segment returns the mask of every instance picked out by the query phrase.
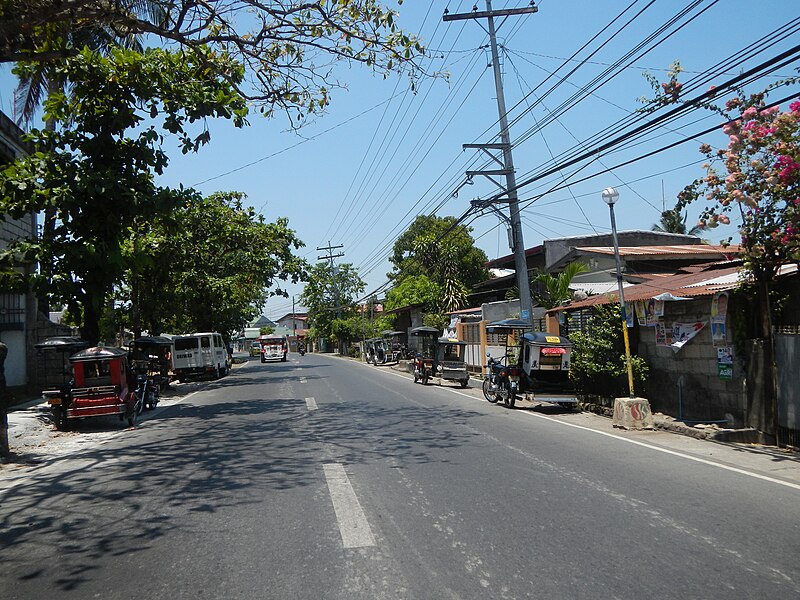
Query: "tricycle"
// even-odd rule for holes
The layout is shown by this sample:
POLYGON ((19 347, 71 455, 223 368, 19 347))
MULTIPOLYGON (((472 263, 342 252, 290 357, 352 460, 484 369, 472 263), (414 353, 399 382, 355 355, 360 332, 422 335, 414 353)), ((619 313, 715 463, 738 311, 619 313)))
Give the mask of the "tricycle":
POLYGON ((397 362, 404 356, 403 347, 403 337, 407 334, 402 331, 391 331, 387 330, 382 332, 381 335, 384 343, 386 362, 397 362))
POLYGON ((132 376, 128 364, 128 353, 121 349, 112 347, 92 347, 77 352, 69 357, 72 373, 72 377, 69 383, 56 390, 44 390, 43 395, 52 408, 55 424, 58 429, 65 429, 69 420, 90 417, 110 415, 118 415, 120 420, 127 419, 130 426, 134 425, 141 408, 132 389, 132 376))
POLYGON ((376 351, 375 346, 376 338, 370 338, 365 340, 364 345, 364 358, 367 363, 374 363, 376 359, 376 351))
POLYGON ((464 353, 467 343, 455 339, 442 337, 437 339, 436 344, 436 351, 432 367, 433 374, 440 378, 440 383, 445 380, 458 382, 462 388, 466 388, 469 382, 469 376, 464 358, 464 353))
POLYGON ((493 392, 496 399, 502 399, 507 407, 513 407, 518 396, 524 396, 527 401, 556 404, 568 410, 577 406, 577 398, 573 383, 569 377, 572 343, 565 337, 550 333, 527 331, 533 328, 526 322, 515 319, 507 319, 491 323, 487 327, 488 332, 506 334, 505 365, 498 366, 490 356, 490 371, 487 375, 488 384, 484 382, 484 393, 488 399, 493 392), (492 362, 495 368, 492 372, 492 362))
POLYGON ((434 359, 436 355, 436 341, 438 337, 439 330, 432 327, 424 326, 414 328, 410 331, 411 345, 414 351, 413 357, 411 363, 414 382, 421 381, 424 386, 433 375, 433 371, 434 359))
POLYGON ((163 390, 168 387, 170 379, 170 371, 172 367, 172 354, 173 344, 171 339, 161 336, 141 336, 129 343, 129 364, 137 376, 146 375, 156 390, 163 390))

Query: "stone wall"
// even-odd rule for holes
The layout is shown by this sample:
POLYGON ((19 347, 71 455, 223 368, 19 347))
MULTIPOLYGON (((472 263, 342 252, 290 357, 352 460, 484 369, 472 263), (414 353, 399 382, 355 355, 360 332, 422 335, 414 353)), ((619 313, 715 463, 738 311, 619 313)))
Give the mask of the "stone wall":
POLYGON ((703 296, 693 300, 665 302, 664 321, 668 327, 674 322, 705 322, 706 326, 676 353, 671 347, 657 346, 655 340, 655 328, 635 326, 637 343, 634 352, 647 360, 650 368, 650 374, 645 392, 654 412, 661 412, 683 420, 698 421, 728 421, 728 427, 744 427, 745 406, 744 381, 745 376, 741 354, 733 346, 730 316, 727 323, 727 341, 734 353, 733 375, 730 381, 720 379, 717 366, 717 350, 712 341, 710 325, 711 296, 703 296))

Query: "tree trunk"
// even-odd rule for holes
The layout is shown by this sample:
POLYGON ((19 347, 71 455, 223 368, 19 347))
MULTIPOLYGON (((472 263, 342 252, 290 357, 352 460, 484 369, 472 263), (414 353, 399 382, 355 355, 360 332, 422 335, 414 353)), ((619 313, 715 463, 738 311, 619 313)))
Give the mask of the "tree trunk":
POLYGON ((746 415, 747 424, 763 433, 774 437, 777 433, 777 375, 774 356, 771 310, 769 295, 769 284, 765 281, 758 284, 756 290, 756 308, 755 333, 756 339, 750 340, 747 350, 748 359, 746 400, 747 404, 746 415))
POLYGON ((80 329, 82 338, 95 346, 100 340, 100 329, 99 325, 102 302, 104 295, 102 291, 93 289, 87 285, 83 305, 83 314, 82 325, 80 329))

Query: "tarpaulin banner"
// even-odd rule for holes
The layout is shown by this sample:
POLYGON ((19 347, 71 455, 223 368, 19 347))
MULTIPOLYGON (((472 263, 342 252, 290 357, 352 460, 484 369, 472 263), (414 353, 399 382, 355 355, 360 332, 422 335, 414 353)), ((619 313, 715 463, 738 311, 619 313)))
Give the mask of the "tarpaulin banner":
POLYGON ((672 328, 672 342, 669 346, 677 353, 686 343, 692 339, 702 330, 705 325, 705 322, 686 323, 674 322, 672 328))

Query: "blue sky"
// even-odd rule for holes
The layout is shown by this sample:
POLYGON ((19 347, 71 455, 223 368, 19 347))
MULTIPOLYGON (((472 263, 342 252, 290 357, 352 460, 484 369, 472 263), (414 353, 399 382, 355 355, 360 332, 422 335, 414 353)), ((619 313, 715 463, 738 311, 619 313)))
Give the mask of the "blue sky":
MULTIPOLYGON (((430 51, 423 65, 430 71, 450 75, 420 81, 416 94, 411 92, 406 78, 373 76, 367 68, 342 66, 335 74, 349 89, 333 91, 331 109, 295 134, 282 117, 267 120, 254 113, 247 128, 238 131, 226 122, 209 123, 212 143, 193 156, 175 152, 161 184, 193 186, 201 191, 238 190, 248 194, 249 202, 270 220, 285 216, 307 246, 300 253, 313 262, 322 254, 316 247, 342 244, 343 260, 357 266, 370 291, 384 284, 392 242, 418 214, 462 215, 473 198, 485 198, 497 191, 491 181, 476 178, 473 185, 464 185, 464 171, 483 167, 485 160, 473 150, 462 150, 462 144, 492 142, 498 132, 495 93, 484 21, 441 22, 445 7, 452 13, 470 12, 474 1, 405 1, 399 8, 401 27, 420 36, 430 51)), ((537 14, 509 18, 499 29, 505 92, 518 181, 539 170, 554 157, 576 146, 588 147, 586 140, 642 107, 637 98, 653 94, 642 73, 647 71, 664 81, 668 65, 678 59, 685 70, 680 79, 685 82, 800 16, 800 4, 776 0, 759 5, 741 0, 702 1, 671 29, 675 33, 651 48, 634 53, 614 77, 577 102, 569 102, 577 92, 693 2, 575 1, 541 0, 537 14), (610 28, 569 63, 565 61, 630 5, 634 5, 612 28, 634 19, 615 36, 610 28), (560 77, 577 68, 556 88, 555 70, 560 77)), ((525 243, 528 248, 550 238, 605 232, 610 229, 608 209, 599 196, 603 188, 614 185, 621 192, 616 211, 618 229, 651 229, 664 206, 671 209, 681 188, 703 173, 698 147, 702 141, 718 146, 726 141, 717 133, 623 167, 610 168, 719 123, 721 117, 698 110, 682 122, 674 122, 629 147, 603 156, 570 178, 570 182, 601 172, 598 176, 564 187, 560 185, 576 166, 520 189, 525 243)), ((490 258, 509 254, 506 232, 494 215, 470 218, 478 244, 490 258)), ((798 34, 769 46, 760 42, 763 53, 720 69, 711 82, 717 84, 797 43, 798 34)), ((275 319, 292 310, 292 299, 274 298, 264 312, 275 319)), ((11 84, 7 67, 3 73, 0 108, 11 115, 11 84)), ((734 227, 710 231, 704 236, 714 243, 736 231, 734 227)), ((493 9, 528 6, 522 0, 494 0, 493 9)), ((779 77, 772 75, 755 82, 751 90, 762 88, 779 77)), ((793 75, 796 63, 779 69, 777 75, 793 75)), ((693 225, 700 207, 690 209, 689 220, 693 225)), ((301 285, 288 290, 299 297, 301 285)), ((486 0, 477 0, 482 11, 486 0)))

